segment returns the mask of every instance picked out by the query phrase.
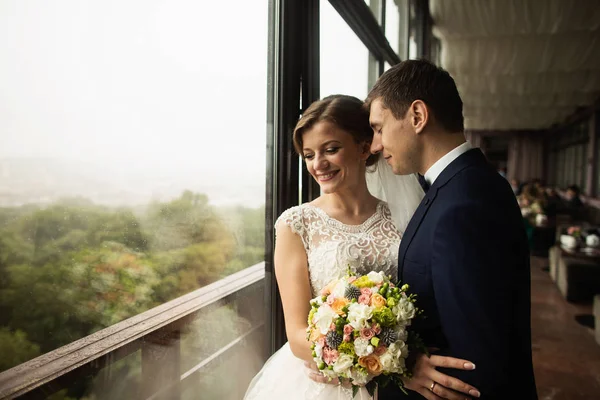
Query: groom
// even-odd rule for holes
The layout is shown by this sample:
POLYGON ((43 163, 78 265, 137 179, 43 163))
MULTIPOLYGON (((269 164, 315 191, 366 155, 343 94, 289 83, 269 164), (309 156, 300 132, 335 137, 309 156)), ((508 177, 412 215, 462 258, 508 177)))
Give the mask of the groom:
MULTIPOLYGON (((382 154, 397 175, 416 173, 424 175, 426 194, 404 233, 399 250, 399 280, 410 285, 410 291, 418 295, 418 307, 423 308, 426 318, 412 325, 428 346, 438 348, 437 354, 465 359, 473 362, 477 367, 471 371, 438 368, 439 371, 475 386, 481 393, 481 399, 537 399, 532 363, 530 316, 530 273, 528 244, 520 211, 508 182, 489 164, 480 150, 473 148, 465 141, 461 100, 454 81, 447 72, 425 60, 407 60, 391 68, 380 77, 367 98, 374 135, 371 151, 382 154)), ((455 393, 436 380, 436 371, 432 365, 430 375, 413 378, 408 385, 410 398, 454 398, 455 393)), ((379 395, 379 400, 407 398, 384 388, 379 395)))

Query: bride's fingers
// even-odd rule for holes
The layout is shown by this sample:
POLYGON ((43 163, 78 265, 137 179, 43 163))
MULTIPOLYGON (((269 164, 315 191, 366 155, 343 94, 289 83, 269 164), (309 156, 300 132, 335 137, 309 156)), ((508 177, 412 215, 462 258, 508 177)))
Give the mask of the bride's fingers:
POLYGON ((467 360, 454 358, 452 357, 432 355, 430 358, 430 362, 433 366, 438 367, 466 370, 474 370, 476 365, 467 360))
POLYGON ((319 383, 330 384, 335 385, 339 384, 339 380, 337 378, 333 379, 331 379, 325 376, 319 372, 317 371, 309 370, 307 376, 312 380, 319 383))
POLYGON ((458 379, 444 374, 438 371, 434 371, 431 376, 433 381, 437 383, 434 388, 436 393, 437 393, 441 396, 449 399, 454 398, 460 399, 464 399, 464 395, 460 395, 457 397, 450 397, 444 396, 444 393, 438 392, 438 385, 441 392, 445 389, 452 389, 452 393, 461 392, 477 398, 480 397, 479 391, 474 387, 458 379))
POLYGON ((306 368, 314 370, 317 370, 317 367, 315 362, 313 361, 304 361, 304 364, 306 368))

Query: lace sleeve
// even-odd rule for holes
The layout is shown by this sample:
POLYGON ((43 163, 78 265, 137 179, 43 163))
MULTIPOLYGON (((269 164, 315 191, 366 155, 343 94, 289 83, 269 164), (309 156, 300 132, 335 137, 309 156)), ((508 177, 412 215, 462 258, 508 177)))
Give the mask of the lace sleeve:
POLYGON ((307 230, 303 219, 302 210, 301 206, 295 206, 283 212, 277 220, 275 224, 276 235, 278 230, 285 226, 289 227, 293 233, 297 234, 301 239, 305 248, 308 249, 307 230))

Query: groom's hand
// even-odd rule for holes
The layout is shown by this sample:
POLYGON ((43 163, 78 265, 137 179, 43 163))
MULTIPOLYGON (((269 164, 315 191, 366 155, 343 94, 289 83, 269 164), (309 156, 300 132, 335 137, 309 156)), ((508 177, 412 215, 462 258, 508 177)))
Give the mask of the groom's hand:
POLYGON ((469 395, 476 398, 480 397, 479 391, 474 387, 460 380, 442 373, 436 370, 437 367, 465 370, 471 370, 475 369, 475 365, 469 361, 450 357, 433 355, 429 356, 423 354, 419 354, 416 359, 412 378, 403 380, 406 388, 418 392, 424 397, 429 400, 438 400, 442 399, 455 400, 465 400, 465 394, 469 395))

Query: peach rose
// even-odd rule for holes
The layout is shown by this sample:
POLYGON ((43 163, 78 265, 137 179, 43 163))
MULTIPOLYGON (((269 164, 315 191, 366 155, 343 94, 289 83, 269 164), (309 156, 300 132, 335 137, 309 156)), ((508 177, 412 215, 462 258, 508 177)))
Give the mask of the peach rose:
POLYGON ((324 296, 328 296, 332 291, 334 289, 338 282, 338 280, 333 280, 321 290, 321 295, 324 296))
POLYGON ((377 293, 376 293, 372 295, 370 301, 370 305, 376 308, 378 308, 382 307, 386 305, 386 300, 384 297, 377 293))
POLYGON ((382 373, 383 368, 378 356, 372 354, 367 356, 359 357, 359 365, 363 366, 370 374, 376 376, 382 373))
POLYGON ((349 304, 349 300, 345 298, 336 298, 331 305, 331 308, 339 315, 343 315, 344 313, 343 308, 347 305, 349 304))
POLYGON ((316 327, 311 330, 309 338, 311 342, 317 342, 322 336, 324 340, 324 337, 316 327))

